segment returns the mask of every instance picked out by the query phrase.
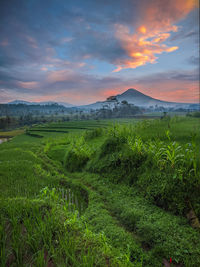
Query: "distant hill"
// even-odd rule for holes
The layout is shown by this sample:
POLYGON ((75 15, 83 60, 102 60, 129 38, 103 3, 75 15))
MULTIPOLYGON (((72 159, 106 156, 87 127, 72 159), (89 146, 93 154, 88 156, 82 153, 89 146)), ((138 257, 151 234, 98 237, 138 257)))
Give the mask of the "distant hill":
POLYGON ((126 100, 128 103, 133 104, 136 106, 147 108, 152 107, 157 107, 172 108, 176 109, 180 108, 187 109, 198 109, 199 105, 199 104, 184 103, 172 102, 165 101, 153 98, 140 92, 135 89, 131 88, 121 94, 116 95, 115 97, 116 101, 112 101, 108 100, 94 103, 88 105, 80 106, 79 107, 79 108, 86 109, 100 109, 100 108, 108 106, 108 107, 112 108, 117 101, 120 102, 126 100))
POLYGON ((113 99, 108 99, 104 101, 98 101, 98 102, 86 105, 77 106, 64 102, 55 102, 51 101, 47 102, 30 102, 21 100, 17 100, 7 103, 10 104, 15 104, 36 105, 48 105, 57 104, 64 107, 69 108, 73 107, 82 110, 94 110, 104 108, 102 107, 113 108, 116 104, 118 102, 126 101, 130 104, 134 104, 136 106, 146 108, 151 108, 149 107, 155 108, 160 107, 178 109, 185 109, 198 110, 199 108, 199 104, 186 103, 170 102, 157 99, 151 97, 142 93, 135 89, 131 88, 120 94, 116 95, 113 99))
POLYGON ((64 102, 46 101, 48 102, 30 102, 22 100, 16 100, 12 101, 6 104, 18 104, 33 105, 49 105, 56 104, 66 107, 74 107, 74 105, 64 102))
POLYGON ((8 104, 12 104, 14 105, 21 104, 31 105, 34 103, 22 100, 15 100, 10 102, 6 103, 8 104))

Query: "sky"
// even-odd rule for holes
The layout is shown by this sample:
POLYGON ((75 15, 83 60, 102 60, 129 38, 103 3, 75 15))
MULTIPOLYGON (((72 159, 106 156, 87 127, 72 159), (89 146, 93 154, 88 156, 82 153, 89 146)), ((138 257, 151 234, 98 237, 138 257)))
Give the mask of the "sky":
POLYGON ((29 101, 49 101, 66 102, 77 105, 91 103, 105 100, 108 96, 119 94, 130 88, 134 88, 152 97, 166 101, 195 103, 199 102, 199 6, 197 0, 8 0, 1 0, 0 17, 0 103, 6 103, 17 99, 29 101))

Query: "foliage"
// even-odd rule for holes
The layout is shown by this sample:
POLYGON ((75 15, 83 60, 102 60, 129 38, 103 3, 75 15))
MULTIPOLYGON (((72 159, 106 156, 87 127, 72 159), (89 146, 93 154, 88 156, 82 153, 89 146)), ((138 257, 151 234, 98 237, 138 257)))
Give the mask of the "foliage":
POLYGON ((53 264, 57 266, 110 266, 161 267, 163 259, 169 260, 187 267, 199 266, 200 237, 198 229, 193 229, 186 218, 191 209, 196 216, 200 217, 199 180, 200 175, 199 162, 200 129, 197 118, 191 118, 172 117, 159 120, 143 120, 136 124, 137 120, 101 121, 81 121, 57 122, 33 126, 30 131, 40 134, 44 138, 36 138, 30 135, 19 135, 8 142, 0 145, 0 233, 1 265, 36 266, 45 266, 53 264), (76 186, 82 195, 86 196, 88 207, 81 218, 76 211, 70 212, 70 206, 63 195, 63 190, 68 186, 72 188, 76 186))
POLYGON ((86 139, 82 136, 78 138, 71 143, 70 147, 66 153, 65 157, 64 158, 64 165, 68 170, 72 172, 75 171, 80 171, 85 165, 90 158, 92 154, 92 148, 86 144, 85 140, 86 139))

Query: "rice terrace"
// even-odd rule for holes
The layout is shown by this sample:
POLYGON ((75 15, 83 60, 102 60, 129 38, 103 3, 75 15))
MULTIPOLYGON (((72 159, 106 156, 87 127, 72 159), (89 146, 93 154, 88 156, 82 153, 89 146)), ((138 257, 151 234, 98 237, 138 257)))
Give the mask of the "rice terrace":
POLYGON ((172 262, 173 266, 200 266, 200 197, 199 193, 200 181, 199 155, 200 135, 200 118, 174 116, 163 120, 157 119, 142 120, 134 119, 74 121, 49 123, 32 126, 23 133, 0 145, 0 192, 1 226, 0 230, 1 238, 1 266, 169 266, 165 264, 172 262))
POLYGON ((199 49, 199 0, 1 0, 0 11, 0 267, 200 267, 200 112, 199 49))

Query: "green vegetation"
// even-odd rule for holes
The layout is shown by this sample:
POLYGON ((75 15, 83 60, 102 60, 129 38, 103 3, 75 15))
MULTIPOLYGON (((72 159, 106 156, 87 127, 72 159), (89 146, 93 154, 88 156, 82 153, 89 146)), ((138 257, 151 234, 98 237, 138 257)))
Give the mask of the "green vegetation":
POLYGON ((25 134, 17 136, 10 141, 0 145, 0 218, 1 222, 0 231, 0 266, 135 266, 163 266, 163 261, 168 262, 171 257, 173 264, 180 264, 187 267, 200 266, 200 157, 200 122, 198 118, 186 117, 166 117, 161 120, 140 120, 132 119, 56 122, 33 126, 27 130, 25 134), (78 191, 82 201, 88 207, 81 213, 74 200, 70 204, 70 197, 78 191), (65 190, 69 190, 70 195, 66 197, 65 190))
POLYGON ((7 131, 0 131, 0 138, 11 138, 21 134, 24 133, 24 129, 15 129, 17 130, 7 131))
POLYGON ((200 118, 200 111, 195 111, 197 112, 188 113, 187 116, 191 117, 195 117, 200 118))

